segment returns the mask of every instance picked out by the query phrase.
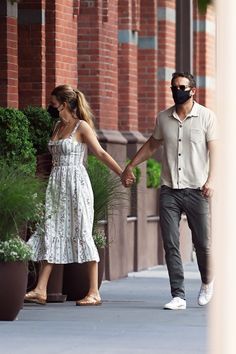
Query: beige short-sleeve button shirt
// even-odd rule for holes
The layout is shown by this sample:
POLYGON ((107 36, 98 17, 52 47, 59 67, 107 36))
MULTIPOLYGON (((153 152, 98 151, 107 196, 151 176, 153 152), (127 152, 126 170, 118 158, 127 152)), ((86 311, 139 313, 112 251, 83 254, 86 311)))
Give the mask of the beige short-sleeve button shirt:
POLYGON ((215 114, 210 110, 194 101, 193 109, 182 122, 179 118, 174 106, 166 110, 159 113, 154 131, 152 137, 163 142, 163 150, 162 169, 161 184, 175 189, 192 188, 198 188, 202 187, 208 178, 209 166, 209 154, 207 142, 218 139, 217 124, 215 114))

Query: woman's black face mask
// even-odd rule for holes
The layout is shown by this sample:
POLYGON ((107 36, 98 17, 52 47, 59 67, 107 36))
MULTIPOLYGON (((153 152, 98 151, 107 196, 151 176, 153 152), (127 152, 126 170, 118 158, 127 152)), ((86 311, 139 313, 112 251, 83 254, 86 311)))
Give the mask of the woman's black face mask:
POLYGON ((53 118, 59 118, 59 112, 57 108, 52 106, 51 104, 50 104, 47 109, 47 111, 51 116, 53 118))

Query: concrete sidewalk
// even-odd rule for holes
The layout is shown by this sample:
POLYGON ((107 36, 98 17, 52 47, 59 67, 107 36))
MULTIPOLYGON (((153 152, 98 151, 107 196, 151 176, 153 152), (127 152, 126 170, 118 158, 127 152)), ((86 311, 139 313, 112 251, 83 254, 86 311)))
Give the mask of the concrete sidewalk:
POLYGON ((91 307, 87 308, 75 307, 71 301, 64 304, 49 304, 45 307, 27 304, 19 315, 19 320, 11 323, 0 322, 0 354, 70 354, 74 353, 89 354, 103 353, 112 354, 120 353, 165 354, 202 354, 207 352, 207 309, 197 306, 197 296, 201 282, 195 265, 185 266, 186 274, 187 310, 179 311, 167 311, 162 309, 164 303, 170 299, 169 286, 166 269, 162 266, 142 272, 130 274, 128 278, 116 281, 103 283, 101 291, 104 303, 101 307, 91 307))

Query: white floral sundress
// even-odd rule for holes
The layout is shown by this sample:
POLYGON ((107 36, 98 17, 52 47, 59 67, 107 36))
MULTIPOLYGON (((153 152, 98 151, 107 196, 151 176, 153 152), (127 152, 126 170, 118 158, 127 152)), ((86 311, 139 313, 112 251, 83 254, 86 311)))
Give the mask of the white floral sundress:
POLYGON ((74 135, 81 122, 80 120, 76 125, 70 137, 54 141, 50 140, 48 146, 52 156, 53 167, 50 176, 46 192, 45 213, 45 222, 42 233, 42 228, 36 230, 27 243, 31 246, 33 252, 32 261, 46 260, 50 263, 60 264, 75 263, 81 263, 91 261, 95 261, 99 262, 99 256, 92 234, 94 212, 93 205, 93 193, 90 181, 85 167, 83 163, 86 150, 86 145, 77 141, 74 135))

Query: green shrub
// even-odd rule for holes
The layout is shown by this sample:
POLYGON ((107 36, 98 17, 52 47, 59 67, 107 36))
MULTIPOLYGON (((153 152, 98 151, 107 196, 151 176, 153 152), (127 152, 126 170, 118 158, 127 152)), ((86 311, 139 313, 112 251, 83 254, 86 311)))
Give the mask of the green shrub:
POLYGON ((107 244, 107 239, 104 233, 104 232, 96 230, 95 230, 93 234, 93 237, 96 247, 99 248, 97 249, 102 248, 106 247, 108 243, 107 244))
POLYGON ((22 111, 27 118, 29 122, 29 128, 30 138, 37 153, 37 154, 41 154, 47 152, 48 150, 48 141, 49 141, 54 121, 50 114, 45 109, 38 107, 33 107, 29 106, 22 111))
POLYGON ((198 8, 201 14, 205 14, 207 10, 207 7, 214 2, 212 1, 214 0, 198 0, 198 8))
POLYGON ((112 210, 120 204, 121 199, 126 197, 126 193, 121 190, 121 184, 120 180, 116 176, 111 173, 107 167, 94 156, 90 155, 88 157, 87 169, 88 173, 91 183, 94 195, 94 219, 93 234, 97 233, 98 221, 105 219, 112 210))
POLYGON ((147 160, 147 188, 158 188, 160 184, 161 174, 161 164, 152 158, 147 160))
POLYGON ((30 247, 19 237, 14 237, 16 238, 11 238, 7 240, 3 241, 0 240, 0 262, 10 262, 23 261, 27 261, 31 259, 32 255, 32 251, 30 247))
POLYGON ((0 240, 3 241, 16 236, 24 223, 30 220, 34 220, 38 210, 38 205, 43 202, 45 195, 44 189, 45 183, 33 176, 23 173, 19 167, 6 165, 6 162, 1 160, 0 163, 0 240))
POLYGON ((30 140, 29 129, 29 123, 26 117, 23 113, 16 109, 12 108, 4 108, 0 107, 0 158, 5 160, 6 164, 10 165, 15 166, 22 171, 29 174, 35 174, 36 164, 35 151, 32 144, 30 140))

